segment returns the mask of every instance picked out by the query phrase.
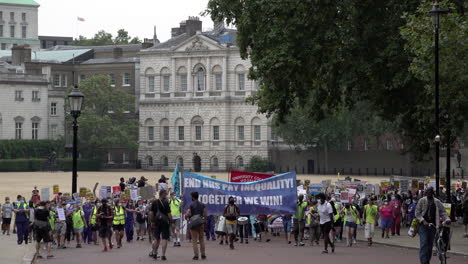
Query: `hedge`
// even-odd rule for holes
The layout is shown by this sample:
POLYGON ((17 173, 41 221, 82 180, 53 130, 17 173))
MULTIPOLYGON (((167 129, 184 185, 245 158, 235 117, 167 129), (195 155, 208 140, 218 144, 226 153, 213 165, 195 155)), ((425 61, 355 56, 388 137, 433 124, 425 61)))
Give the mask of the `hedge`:
MULTIPOLYGON (((13 172, 28 171, 32 171, 51 170, 47 166, 47 159, 0 159, 0 172, 13 172)), ((78 171, 95 171, 100 170, 101 166, 101 162, 98 160, 88 160, 78 159, 78 171)), ((68 171, 72 171, 72 159, 57 159, 57 170, 68 171)))
POLYGON ((45 159, 49 157, 55 151, 57 156, 61 156, 65 149, 64 142, 62 139, 54 140, 28 140, 24 139, 18 140, 15 139, 11 140, 0 140, 0 159, 45 159))

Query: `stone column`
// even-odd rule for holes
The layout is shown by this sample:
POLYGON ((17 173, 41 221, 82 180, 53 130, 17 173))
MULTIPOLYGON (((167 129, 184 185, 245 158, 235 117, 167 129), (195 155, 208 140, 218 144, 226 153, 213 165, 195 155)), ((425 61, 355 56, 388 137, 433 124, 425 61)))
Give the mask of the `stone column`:
POLYGON ((187 66, 187 96, 189 97, 193 97, 193 90, 192 79, 193 81, 192 72, 192 64, 190 56, 188 59, 187 66))
POLYGON ((172 92, 171 93, 173 97, 176 90, 176 69, 175 58, 171 58, 171 79, 172 85, 171 83, 172 88, 172 92))
POLYGON ((207 67, 206 78, 206 90, 208 93, 208 95, 211 90, 211 62, 210 57, 207 57, 207 65, 206 69, 207 67))
POLYGON ((226 96, 228 90, 227 83, 227 56, 225 56, 224 58, 223 56, 223 60, 222 79, 222 90, 226 96))

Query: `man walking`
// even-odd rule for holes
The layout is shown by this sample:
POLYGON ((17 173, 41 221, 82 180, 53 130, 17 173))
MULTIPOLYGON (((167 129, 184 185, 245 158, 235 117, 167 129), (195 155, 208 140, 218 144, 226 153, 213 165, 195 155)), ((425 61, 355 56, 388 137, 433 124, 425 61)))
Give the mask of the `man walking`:
POLYGON ((172 217, 172 226, 171 224, 174 243, 174 247, 179 247, 181 246, 180 241, 180 235, 181 215, 181 204, 180 200, 176 197, 176 193, 175 192, 171 192, 170 207, 170 209, 172 217))
POLYGON ((102 240, 103 250, 103 252, 107 251, 107 244, 106 238, 108 241, 109 245, 109 249, 112 249, 113 247, 111 240, 112 234, 111 227, 113 216, 112 208, 108 205, 108 203, 107 199, 102 199, 101 203, 103 204, 98 208, 97 213, 97 218, 99 225, 99 235, 102 240))
POLYGON ((43 201, 39 203, 39 205, 34 211, 35 216, 34 225, 34 229, 36 242, 36 257, 39 259, 43 258, 40 254, 41 242, 43 241, 47 246, 47 258, 49 259, 54 257, 51 253, 51 241, 49 230, 50 232, 50 225, 49 221, 50 213, 46 207, 46 203, 43 201))
POLYGON ((229 243, 230 249, 234 250, 234 242, 237 231, 237 219, 240 215, 240 211, 239 207, 235 204, 235 200, 233 196, 229 197, 229 203, 225 208, 223 214, 223 215, 226 219, 226 225, 227 233, 229 237, 229 243))
POLYGON ((435 237, 436 229, 439 227, 440 223, 439 219, 445 219, 445 223, 450 224, 450 219, 441 201, 434 197, 434 191, 432 187, 431 187, 426 190, 426 196, 420 199, 417 204, 416 209, 415 215, 416 219, 420 222, 419 232, 420 240, 420 247, 419 256, 421 264, 429 264, 431 259, 432 253, 432 249, 435 237))
POLYGON ((17 229, 17 241, 18 245, 21 245, 25 240, 25 244, 28 244, 29 226, 29 219, 30 209, 29 207, 22 196, 18 196, 19 201, 16 203, 13 211, 15 212, 15 221, 17 229))
POLYGON ((153 201, 149 215, 150 215, 150 221, 153 234, 152 251, 151 256, 155 259, 157 259, 159 246, 161 245, 161 238, 162 240, 162 253, 161 260, 167 260, 166 255, 167 244, 170 237, 170 225, 171 219, 170 207, 169 203, 167 199, 167 190, 160 190, 159 195, 159 199, 153 201))
POLYGON ((55 225, 54 230, 56 235, 57 241, 57 248, 60 249, 64 249, 66 248, 65 243, 65 235, 67 227, 66 222, 65 220, 60 220, 59 215, 59 209, 63 210, 64 215, 65 214, 65 210, 66 204, 65 202, 60 203, 60 200, 59 202, 56 209, 55 220, 55 225))
POLYGON ((299 246, 304 246, 303 239, 304 235, 305 221, 305 213, 307 206, 307 202, 303 201, 305 195, 301 194, 298 197, 296 214, 293 217, 293 230, 295 241, 295 246, 298 246, 298 240, 299 242, 299 246))
POLYGON ((121 204, 120 206, 120 202, 117 198, 114 202, 114 212, 113 225, 113 229, 115 233, 115 237, 117 246, 117 248, 121 248, 122 246, 122 240, 124 235, 125 219, 125 209, 121 204))
POLYGON ((372 246, 373 241, 372 241, 374 234, 375 226, 377 222, 378 208, 378 206, 374 204, 376 201, 376 197, 371 197, 369 204, 364 205, 363 221, 365 224, 365 236, 368 241, 368 246, 372 246))
POLYGON ((206 259, 204 237, 204 219, 206 218, 207 214, 205 205, 198 200, 199 196, 199 192, 192 192, 191 195, 193 203, 190 206, 185 216, 187 220, 190 220, 191 222, 190 230, 192 238, 192 245, 194 253, 193 260, 199 260, 198 243, 200 244, 200 249, 201 259, 206 259))

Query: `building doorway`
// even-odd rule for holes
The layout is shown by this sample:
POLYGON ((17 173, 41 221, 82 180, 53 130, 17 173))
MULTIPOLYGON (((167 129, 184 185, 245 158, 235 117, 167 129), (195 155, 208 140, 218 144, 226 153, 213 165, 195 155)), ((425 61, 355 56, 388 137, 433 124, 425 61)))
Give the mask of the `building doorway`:
POLYGON ((315 165, 314 160, 308 160, 307 163, 307 173, 310 174, 314 174, 315 172, 315 165))
POLYGON ((200 172, 201 170, 201 160, 200 156, 199 156, 196 154, 194 154, 193 161, 193 167, 195 172, 200 172))

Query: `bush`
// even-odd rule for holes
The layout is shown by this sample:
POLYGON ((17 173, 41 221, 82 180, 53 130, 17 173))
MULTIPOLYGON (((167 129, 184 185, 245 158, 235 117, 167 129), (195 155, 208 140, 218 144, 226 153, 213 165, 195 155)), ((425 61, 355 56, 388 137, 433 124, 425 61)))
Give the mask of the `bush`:
POLYGON ((7 159, 5 160, 0 160, 0 171, 5 172, 10 172, 31 171, 40 171, 46 163, 46 159, 7 159))
POLYGON ((247 169, 248 171, 255 172, 266 172, 271 170, 271 167, 269 161, 266 159, 261 158, 257 156, 253 156, 250 161, 249 166, 247 169))
MULTIPOLYGON (((78 159, 78 171, 96 171, 100 170, 101 166, 101 161, 97 160, 78 159)), ((71 171, 73 167, 73 160, 71 159, 58 159, 58 164, 61 170, 66 171, 71 171)))
POLYGON ((49 157, 51 153, 55 151, 57 156, 61 156, 65 149, 63 139, 55 140, 23 140, 0 140, 0 159, 41 159, 49 157))

